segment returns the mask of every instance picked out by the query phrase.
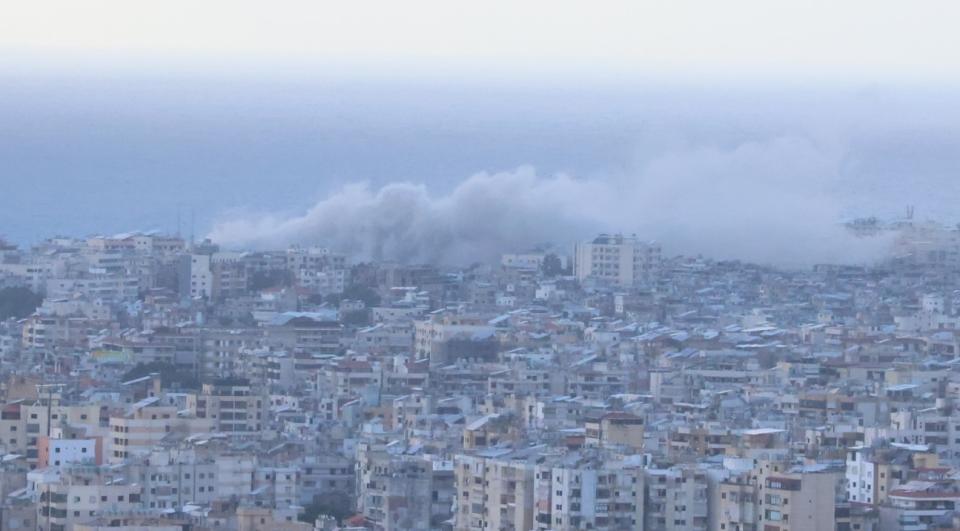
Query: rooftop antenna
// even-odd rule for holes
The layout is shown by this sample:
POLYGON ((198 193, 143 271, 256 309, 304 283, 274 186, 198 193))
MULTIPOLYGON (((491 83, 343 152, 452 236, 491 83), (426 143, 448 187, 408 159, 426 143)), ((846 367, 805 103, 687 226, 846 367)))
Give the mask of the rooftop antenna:
POLYGON ((176 237, 179 238, 181 237, 181 206, 177 204, 176 227, 176 237))
POLYGON ((907 206, 907 210, 906 219, 909 220, 913 220, 914 216, 914 206, 910 205, 907 206))
POLYGON ((190 243, 192 247, 195 242, 195 236, 194 232, 195 228, 195 209, 191 208, 191 214, 190 237, 190 243))

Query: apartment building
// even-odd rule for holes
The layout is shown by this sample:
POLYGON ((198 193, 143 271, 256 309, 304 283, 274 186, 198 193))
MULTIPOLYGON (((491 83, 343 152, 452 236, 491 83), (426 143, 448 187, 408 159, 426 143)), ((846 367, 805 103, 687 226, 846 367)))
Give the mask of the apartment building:
POLYGON ((960 493, 954 481, 941 477, 933 477, 927 476, 905 483, 889 493, 887 503, 879 508, 880 516, 879 529, 883 531, 901 531, 945 529, 957 529, 958 520, 956 511, 960 506, 960 493))
POLYGON ((844 471, 842 466, 826 464, 792 466, 788 464, 767 461, 758 463, 753 472, 757 484, 758 526, 767 531, 831 531, 835 529, 837 498, 843 499, 839 491, 844 471))
POLYGON ((214 290, 213 272, 211 268, 211 256, 202 254, 181 255, 178 268, 179 292, 180 297, 212 299, 214 290))
POLYGON ((911 480, 914 470, 925 468, 933 468, 939 465, 938 455, 928 452, 927 447, 899 444, 871 447, 857 446, 849 449, 846 461, 846 471, 845 476, 848 499, 852 502, 877 506, 886 503, 889 493, 911 480))
POLYGON ((233 377, 217 379, 203 384, 200 393, 187 394, 187 408, 199 419, 205 419, 210 422, 212 430, 232 435, 246 435, 255 434, 264 429, 266 420, 264 415, 269 403, 267 396, 260 390, 252 386, 249 379, 233 377))
POLYGON ((446 312, 433 313, 428 319, 416 321, 414 331, 414 352, 417 358, 430 359, 431 367, 454 362, 459 359, 470 360, 495 360, 498 349, 494 327, 489 324, 489 320, 477 316, 446 312))
POLYGON ((333 252, 328 248, 311 247, 307 248, 293 247, 286 250, 286 268, 296 285, 316 293, 325 294, 343 292, 347 284, 348 276, 346 255, 333 252))
POLYGON ((651 281, 657 275, 661 261, 661 247, 655 242, 642 242, 635 236, 612 235, 602 234, 592 241, 576 244, 574 250, 574 275, 581 282, 589 279, 600 283, 626 287, 630 287, 651 281))
POLYGON ((454 493, 454 471, 452 462, 423 455, 406 455, 389 452, 387 448, 372 452, 367 447, 358 453, 358 464, 365 479, 359 487, 358 500, 367 523, 377 529, 387 531, 408 531, 437 528, 451 517, 451 509, 454 493))
POLYGON ((53 466, 57 467, 82 464, 95 465, 104 464, 104 445, 102 437, 84 438, 64 438, 60 436, 54 438, 43 436, 38 439, 38 460, 37 464, 38 468, 53 466))
POLYGON ((708 479, 706 473, 694 466, 686 465, 675 465, 668 468, 650 468, 645 470, 645 478, 647 489, 647 499, 643 529, 650 531, 706 531, 708 524, 708 479))
POLYGON ((141 486, 123 481, 108 467, 86 466, 73 466, 59 470, 59 474, 45 476, 34 486, 37 497, 37 529, 44 531, 72 531, 75 525, 103 516, 128 515, 141 508, 141 486))
POLYGON ((570 531, 582 529, 594 529, 600 531, 611 531, 623 529, 637 529, 643 527, 645 512, 645 478, 642 465, 642 459, 617 457, 611 458, 592 452, 583 453, 575 452, 561 457, 547 458, 546 463, 537 466, 534 482, 537 509, 535 529, 546 531, 570 531))
POLYGON ((275 316, 265 328, 265 339, 267 344, 291 351, 302 351, 314 354, 339 354, 342 350, 341 341, 344 326, 339 322, 337 312, 328 310, 321 312, 286 312, 275 316))
POLYGON ((720 480, 711 490, 712 498, 710 516, 710 531, 757 531, 759 518, 757 492, 757 486, 751 482, 747 473, 733 474, 720 480))
POLYGON ((172 436, 185 437, 189 435, 212 432, 216 423, 210 418, 183 414, 176 405, 162 405, 160 397, 155 396, 146 398, 134 404, 123 414, 110 416, 109 423, 110 447, 108 460, 112 463, 120 463, 131 457, 148 453, 153 447, 172 436))
POLYGON ((453 526, 455 531, 478 531, 489 529, 512 531, 533 529, 535 516, 534 494, 535 458, 540 449, 534 448, 525 450, 490 449, 467 455, 457 455, 454 460, 455 485, 457 490, 456 509, 453 526))
POLYGON ((644 444, 644 419, 639 416, 623 412, 611 412, 587 418, 585 422, 585 445, 594 447, 621 448, 636 450, 642 449, 644 444))
POLYGON ((0 429, 11 435, 8 442, 12 443, 13 439, 17 439, 17 444, 24 444, 16 450, 23 453, 32 469, 40 465, 40 442, 42 437, 52 435, 61 425, 69 425, 75 428, 84 429, 90 433, 98 433, 101 422, 105 423, 106 410, 98 404, 78 404, 70 405, 61 403, 59 395, 53 395, 28 404, 20 404, 19 408, 13 407, 6 412, 7 418, 0 420, 0 429), (24 437, 12 437, 16 433, 22 433, 24 437))

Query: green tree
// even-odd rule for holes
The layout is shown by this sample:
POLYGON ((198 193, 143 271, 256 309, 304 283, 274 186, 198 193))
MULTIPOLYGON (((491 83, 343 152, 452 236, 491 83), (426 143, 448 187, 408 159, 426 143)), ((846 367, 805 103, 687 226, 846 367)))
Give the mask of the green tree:
POLYGON ((122 381, 128 381, 147 376, 153 373, 159 373, 164 388, 199 389, 201 385, 197 377, 191 371, 180 368, 172 364, 164 362, 152 362, 148 363, 139 363, 122 376, 122 381))
POLYGON ((332 516, 340 522, 354 514, 353 505, 350 496, 345 493, 337 491, 333 491, 325 494, 315 496, 312 502, 304 508, 304 512, 299 515, 298 520, 312 524, 318 516, 323 514, 332 516))
POLYGON ((342 293, 335 295, 331 295, 326 298, 327 302, 335 305, 344 300, 362 300, 367 308, 378 306, 381 301, 381 297, 370 287, 358 284, 350 284, 342 293))
POLYGON ((562 265, 562 262, 556 254, 551 253, 544 256, 541 268, 543 273, 547 277, 555 277, 564 274, 564 269, 562 265))
POLYGON ((370 309, 364 309, 362 310, 358 310, 347 312, 341 316, 341 320, 344 324, 356 326, 366 326, 370 324, 371 320, 370 309))
POLYGON ((259 291, 265 289, 281 287, 288 287, 292 285, 292 277, 289 271, 281 270, 270 270, 268 271, 257 271, 250 277, 249 286, 250 290, 259 291))
POLYGON ((0 320, 10 318, 23 318, 31 315, 42 302, 43 298, 27 288, 23 287, 9 287, 0 290, 0 320))

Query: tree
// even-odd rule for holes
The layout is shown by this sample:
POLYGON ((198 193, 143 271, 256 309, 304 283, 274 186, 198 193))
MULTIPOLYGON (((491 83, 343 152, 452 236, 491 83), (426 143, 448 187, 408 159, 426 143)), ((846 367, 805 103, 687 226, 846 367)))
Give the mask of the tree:
POLYGON ((357 326, 366 326, 370 324, 371 319, 370 310, 368 309, 364 309, 360 310, 356 310, 344 313, 341 317, 341 322, 348 325, 357 326))
POLYGON ((345 288, 343 292, 337 295, 331 295, 326 298, 327 302, 338 305, 341 300, 362 300, 367 308, 378 306, 381 301, 381 297, 372 288, 358 284, 352 284, 345 288))
POLYGON ((185 389, 198 389, 202 386, 197 378, 191 371, 182 369, 172 364, 158 361, 147 363, 139 363, 123 375, 123 381, 128 381, 147 376, 153 373, 159 373, 163 387, 169 387, 185 389))
POLYGON ((551 253, 544 256, 542 267, 543 274, 547 277, 555 277, 564 274, 564 270, 560 258, 555 254, 551 253))
POLYGON ((289 287, 292 283, 292 276, 289 271, 283 270, 271 270, 267 271, 257 271, 250 277, 249 284, 250 289, 254 291, 260 291, 264 289, 283 287, 289 287))
POLYGON ((349 495, 345 493, 337 491, 333 491, 324 494, 315 496, 312 502, 306 506, 304 512, 299 515, 298 520, 309 523, 313 523, 319 515, 323 514, 332 516, 340 522, 354 514, 352 502, 349 495))
POLYGON ((42 302, 43 298, 27 288, 23 287, 9 287, 0 290, 0 320, 6 319, 11 317, 19 319, 31 315, 42 302))

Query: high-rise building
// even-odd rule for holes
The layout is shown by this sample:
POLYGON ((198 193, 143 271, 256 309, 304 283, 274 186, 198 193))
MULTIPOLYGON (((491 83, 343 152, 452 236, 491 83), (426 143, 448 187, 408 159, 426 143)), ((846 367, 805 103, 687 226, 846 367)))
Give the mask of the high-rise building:
POLYGON ((642 242, 635 236, 612 235, 602 234, 590 242, 576 244, 574 251, 574 273, 577 279, 581 281, 590 279, 600 283, 628 287, 652 280, 656 275, 660 267, 661 257, 661 248, 655 241, 642 242))

